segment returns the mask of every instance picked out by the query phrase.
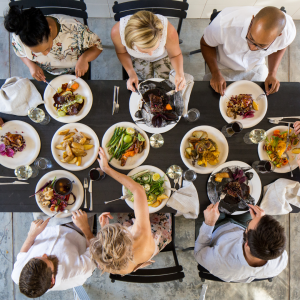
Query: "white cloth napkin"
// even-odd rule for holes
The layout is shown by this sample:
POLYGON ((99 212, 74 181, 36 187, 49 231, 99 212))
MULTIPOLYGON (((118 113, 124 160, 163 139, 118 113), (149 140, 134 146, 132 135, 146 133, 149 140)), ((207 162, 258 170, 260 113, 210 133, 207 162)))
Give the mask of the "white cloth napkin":
POLYGON ((300 183, 298 182, 282 178, 275 180, 275 182, 268 185, 264 187, 264 196, 261 203, 260 207, 265 210, 266 214, 274 215, 278 215, 287 214, 292 211, 292 207, 289 205, 292 204, 296 206, 296 207, 300 207, 300 183))
POLYGON ((186 218, 191 219, 195 219, 198 217, 199 213, 200 206, 199 201, 197 190, 192 182, 184 181, 183 182, 183 187, 180 189, 178 191, 193 195, 190 197, 180 194, 176 192, 171 196, 166 205, 176 210, 177 210, 177 212, 175 216, 179 216, 183 215, 186 218))
MULTIPOLYGON (((191 93, 194 85, 194 78, 192 75, 185 73, 184 74, 186 81, 186 87, 181 91, 184 102, 183 116, 184 115, 186 114, 188 110, 188 106, 190 98, 191 93)), ((175 82, 175 75, 176 73, 174 69, 170 72, 169 76, 169 80, 173 83, 175 82)))
POLYGON ((36 107, 39 105, 44 103, 40 94, 36 88, 31 81, 27 78, 15 77, 11 77, 13 78, 8 78, 2 86, 0 92, 0 112, 3 113, 21 116, 26 116, 28 113, 28 109, 32 107, 36 107))

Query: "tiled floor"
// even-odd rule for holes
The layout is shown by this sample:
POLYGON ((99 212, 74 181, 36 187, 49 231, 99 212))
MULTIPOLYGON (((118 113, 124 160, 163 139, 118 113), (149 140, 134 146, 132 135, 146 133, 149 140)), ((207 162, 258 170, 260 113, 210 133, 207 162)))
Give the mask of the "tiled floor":
MULTIPOLYGON (((287 236, 293 237, 288 242, 288 250, 290 261, 288 268, 272 281, 274 283, 264 282, 257 282, 249 284, 233 284, 208 282, 208 288, 206 296, 207 300, 223 299, 238 300, 300 300, 300 291, 299 284, 300 274, 298 267, 300 262, 299 241, 299 234, 300 216, 295 214, 277 217, 285 227, 287 236)), ((91 299, 103 299, 110 300, 129 299, 133 300, 154 299, 172 300, 181 299, 198 300, 202 284, 197 273, 197 265, 191 252, 178 252, 179 263, 184 267, 185 276, 184 281, 150 285, 142 284, 111 283, 107 274, 102 275, 97 269, 84 286, 91 299)), ((23 242, 32 221, 32 215, 27 213, 0 213, 0 300, 11 300, 28 299, 20 294, 18 287, 12 283, 10 276, 15 258, 23 242)), ((111 19, 91 19, 89 21, 90 28, 100 36, 103 42, 104 51, 96 61, 92 63, 92 79, 121 79, 121 66, 115 54, 113 45, 110 39, 110 30, 115 22, 111 19)), ((208 25, 208 20, 202 19, 189 19, 184 21, 181 36, 184 42, 181 46, 184 57, 185 71, 193 75, 196 80, 202 80, 204 72, 204 63, 201 53, 189 57, 188 52, 199 48, 199 41, 204 29, 208 25)), ((0 78, 6 78, 12 76, 20 76, 32 78, 25 65, 15 56, 9 44, 9 36, 3 28, 3 18, 0 18, 0 78)), ((300 81, 300 36, 298 36, 286 53, 278 71, 278 78, 282 81, 300 81)), ((176 246, 181 247, 194 246, 195 221, 178 217, 176 221, 176 246)), ((65 300, 73 299, 73 291, 69 291, 48 293, 39 299, 43 300, 65 300)), ((172 259, 170 255, 162 253, 155 257, 156 262, 155 266, 166 266, 172 264, 172 259)), ((300 21, 295 21, 298 30, 300 28, 300 21)), ((173 18, 171 22, 177 24, 173 18)))

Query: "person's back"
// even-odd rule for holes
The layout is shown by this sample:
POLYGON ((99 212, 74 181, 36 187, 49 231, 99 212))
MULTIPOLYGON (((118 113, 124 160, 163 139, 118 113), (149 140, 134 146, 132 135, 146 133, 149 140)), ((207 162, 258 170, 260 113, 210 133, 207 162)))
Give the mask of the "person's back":
POLYGON ((227 282, 245 282, 249 283, 255 279, 261 279, 274 277, 281 273, 287 265, 288 259, 287 253, 285 247, 286 240, 283 227, 271 216, 265 215, 263 210, 256 206, 251 206, 251 213, 252 219, 246 230, 241 226, 233 223, 229 221, 213 231, 215 223, 219 215, 217 211, 219 205, 209 207, 205 212, 205 221, 201 227, 199 235, 195 245, 195 257, 198 263, 215 276, 227 282), (214 214, 214 221, 210 221, 213 219, 212 214, 214 214))

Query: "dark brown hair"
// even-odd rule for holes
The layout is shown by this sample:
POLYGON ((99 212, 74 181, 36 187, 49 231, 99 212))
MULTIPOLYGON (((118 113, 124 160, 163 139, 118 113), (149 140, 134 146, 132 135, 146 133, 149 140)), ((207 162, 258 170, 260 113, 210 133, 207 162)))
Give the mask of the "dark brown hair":
POLYGON ((280 256, 284 252, 286 245, 286 238, 283 226, 276 220, 272 216, 268 215, 264 215, 259 222, 254 230, 249 229, 245 235, 247 241, 250 248, 250 252, 254 257, 259 258, 265 260, 271 260, 276 258, 280 256))
POLYGON ((20 292, 30 298, 34 298, 42 296, 51 286, 52 272, 51 268, 49 268, 47 264, 42 260, 37 258, 31 258, 23 268, 20 275, 19 284, 20 292))

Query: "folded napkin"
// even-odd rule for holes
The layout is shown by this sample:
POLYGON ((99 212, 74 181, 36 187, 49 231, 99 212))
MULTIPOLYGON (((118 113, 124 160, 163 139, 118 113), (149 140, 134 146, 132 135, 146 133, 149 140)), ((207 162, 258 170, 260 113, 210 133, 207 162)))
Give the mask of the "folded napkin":
POLYGON ((186 218, 192 219, 196 219, 198 217, 199 213, 200 206, 199 201, 197 190, 192 182, 184 181, 183 182, 183 187, 178 191, 193 195, 191 196, 193 197, 184 196, 186 195, 179 194, 176 192, 171 196, 166 205, 176 210, 177 210, 177 212, 175 216, 179 216, 183 215, 186 218))
POLYGON ((275 182, 268 185, 264 187, 264 196, 261 203, 260 207, 265 210, 266 213, 272 215, 278 215, 287 214, 293 210, 290 204, 300 207, 300 183, 298 182, 282 178, 275 180, 275 182))
POLYGON ((8 78, 2 86, 0 92, 0 112, 3 113, 16 115, 21 116, 26 116, 28 113, 28 109, 32 107, 36 107, 39 105, 44 103, 40 94, 36 88, 31 81, 27 78, 15 77, 11 77, 13 78, 8 78))
MULTIPOLYGON (((188 105, 190 98, 191 93, 194 85, 194 78, 192 75, 185 73, 184 74, 186 80, 186 84, 185 88, 181 91, 183 100, 184 100, 184 104, 183 115, 187 115, 186 114, 188 110, 188 105)), ((174 69, 170 71, 169 79, 173 84, 175 81, 175 75, 176 73, 174 69)))

